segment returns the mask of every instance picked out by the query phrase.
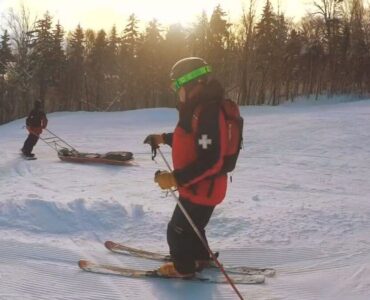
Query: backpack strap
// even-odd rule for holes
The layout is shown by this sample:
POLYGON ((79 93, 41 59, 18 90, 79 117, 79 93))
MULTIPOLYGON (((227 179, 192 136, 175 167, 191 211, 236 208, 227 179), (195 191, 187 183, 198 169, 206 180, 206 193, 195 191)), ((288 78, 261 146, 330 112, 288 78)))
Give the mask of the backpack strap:
MULTIPOLYGON (((217 102, 215 101, 211 101, 213 102, 202 103, 197 106, 194 110, 192 120, 192 129, 195 134, 198 127, 199 117, 203 110, 207 108, 207 105, 218 103, 220 104, 219 106, 222 110, 224 114, 224 115, 226 119, 226 111, 224 111, 222 103, 217 102)), ((215 186, 215 181, 217 177, 225 173, 221 172, 218 174, 216 174, 209 177, 210 183, 207 193, 207 198, 211 197, 212 194, 215 186)), ((193 194, 196 194, 196 188, 195 186, 192 190, 193 194)))
POLYGON ((192 119, 192 128, 193 132, 195 132, 198 126, 199 118, 201 113, 207 106, 208 105, 212 104, 219 103, 221 108, 222 108, 222 104, 217 101, 210 101, 212 102, 202 103, 198 104, 195 108, 193 112, 192 119))

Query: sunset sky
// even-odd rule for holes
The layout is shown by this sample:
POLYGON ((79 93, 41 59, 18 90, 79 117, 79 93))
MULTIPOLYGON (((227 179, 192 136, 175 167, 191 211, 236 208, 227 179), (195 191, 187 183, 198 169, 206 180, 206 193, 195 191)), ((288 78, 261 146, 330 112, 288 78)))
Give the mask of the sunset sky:
MULTIPOLYGON (((181 0, 177 1, 171 0, 24 0, 23 2, 31 11, 35 15, 42 16, 45 11, 49 11, 55 20, 60 20, 60 22, 67 30, 74 29, 79 22, 85 28, 99 29, 104 28, 110 28, 114 23, 118 26, 124 26, 129 15, 133 13, 143 22, 147 22, 155 18, 163 25, 179 22, 184 25, 191 24, 203 10, 210 16, 214 7, 219 3, 226 13, 227 12, 233 22, 238 20, 241 15, 241 10, 243 3, 247 8, 250 0, 181 0)), ((298 18, 303 15, 309 6, 306 4, 311 2, 307 0, 280 0, 280 6, 282 11, 286 12, 287 16, 298 18)), ((20 1, 10 0, 0 0, 0 8, 3 15, 6 14, 8 8, 11 7, 18 10, 20 1)), ((260 8, 264 5, 265 0, 255 0, 260 8)), ((278 0, 270 0, 276 9, 278 0)))

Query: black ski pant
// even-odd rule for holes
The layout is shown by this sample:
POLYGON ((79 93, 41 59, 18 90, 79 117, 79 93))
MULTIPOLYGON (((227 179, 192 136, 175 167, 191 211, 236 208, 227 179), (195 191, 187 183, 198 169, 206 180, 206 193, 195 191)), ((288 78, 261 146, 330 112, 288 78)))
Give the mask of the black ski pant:
POLYGON ((30 133, 24 143, 24 145, 22 149, 22 152, 26 155, 30 155, 32 152, 33 148, 36 144, 39 138, 37 135, 33 134, 30 133))
MULTIPOLYGON (((174 262, 174 265, 177 271, 184 274, 195 272, 196 269, 195 260, 206 260, 210 259, 210 255, 191 225, 188 221, 177 204, 167 228, 167 240, 169 247, 171 256, 174 262)), ((205 228, 209 221, 214 209, 214 206, 204 206, 193 203, 186 199, 180 197, 180 201, 183 206, 195 224, 205 240, 208 244, 205 233, 205 228)))

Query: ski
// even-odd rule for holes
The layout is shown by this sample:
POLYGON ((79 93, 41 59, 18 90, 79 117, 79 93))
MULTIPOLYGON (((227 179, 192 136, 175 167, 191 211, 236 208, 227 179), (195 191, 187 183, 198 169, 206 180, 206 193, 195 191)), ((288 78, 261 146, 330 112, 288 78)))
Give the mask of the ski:
MULTIPOLYGON (((109 275, 115 275, 132 278, 160 278, 167 279, 193 281, 198 282, 213 283, 224 284, 228 283, 226 279, 219 273, 214 276, 205 275, 197 273, 194 277, 186 278, 171 277, 162 275, 155 269, 151 270, 141 270, 129 268, 120 267, 112 265, 95 263, 87 260, 81 260, 77 263, 81 269, 85 271, 95 273, 109 275)), ((262 284, 265 280, 265 276, 261 275, 248 275, 234 274, 231 278, 235 284, 262 284)))
MULTIPOLYGON (((171 259, 170 255, 166 255, 164 254, 147 251, 135 248, 129 247, 123 244, 110 241, 105 241, 105 247, 112 252, 127 255, 148 259, 167 262, 172 260, 171 259)), ((275 276, 276 271, 272 268, 245 267, 243 266, 229 267, 224 267, 226 272, 235 274, 246 275, 263 275, 269 277, 275 276)), ((215 263, 211 260, 209 268, 218 268, 215 263)))
POLYGON ((23 154, 21 154, 22 158, 26 160, 36 160, 37 158, 38 157, 32 156, 26 156, 23 154))

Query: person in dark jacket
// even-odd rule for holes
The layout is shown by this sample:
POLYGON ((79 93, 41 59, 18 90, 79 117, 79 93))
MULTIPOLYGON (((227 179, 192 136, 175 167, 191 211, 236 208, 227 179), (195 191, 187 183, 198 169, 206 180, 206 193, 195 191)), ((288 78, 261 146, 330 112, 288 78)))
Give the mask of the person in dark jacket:
MULTIPOLYGON (((219 104, 224 98, 224 91, 220 83, 214 79, 210 80, 209 75, 211 68, 202 58, 192 57, 180 60, 172 67, 171 74, 172 86, 179 99, 179 118, 178 123, 173 133, 153 134, 147 136, 144 142, 155 148, 162 144, 166 144, 172 147, 173 172, 165 171, 158 171, 155 175, 155 181, 163 189, 177 188, 179 193, 179 200, 190 216, 207 243, 205 230, 215 207, 224 199, 227 187, 227 175, 222 171, 224 154, 227 141, 227 130, 226 121, 219 104)), ((158 270, 162 275, 178 277, 192 277, 196 271, 201 271, 201 266, 210 261, 210 255, 177 204, 167 228, 167 240, 173 262, 162 265, 158 270)))
POLYGON ((46 114, 42 111, 41 106, 41 102, 37 100, 34 104, 34 107, 29 114, 26 120, 26 126, 29 133, 28 137, 25 141, 22 149, 21 150, 24 156, 29 157, 34 157, 34 154, 32 152, 33 148, 36 144, 43 129, 47 128, 48 120, 46 114))

